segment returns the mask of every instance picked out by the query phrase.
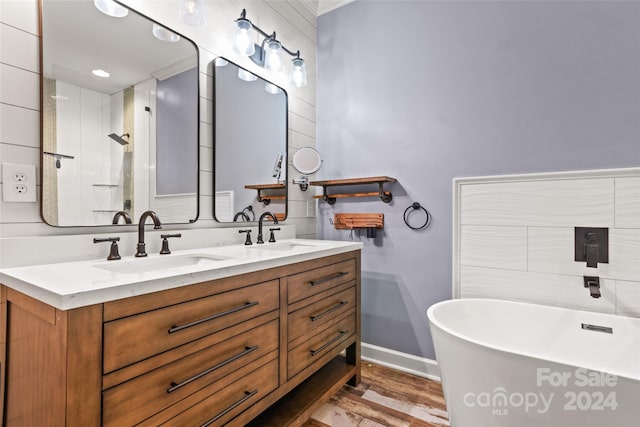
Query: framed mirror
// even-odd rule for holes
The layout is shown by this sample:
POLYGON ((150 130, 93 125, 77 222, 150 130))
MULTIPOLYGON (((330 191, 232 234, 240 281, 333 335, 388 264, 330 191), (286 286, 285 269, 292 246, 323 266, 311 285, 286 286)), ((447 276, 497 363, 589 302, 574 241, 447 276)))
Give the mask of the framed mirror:
POLYGON ((262 213, 269 211, 275 214, 279 220, 285 219, 287 214, 287 190, 288 102, 285 90, 220 57, 214 61, 214 191, 214 218, 220 222, 245 222, 256 221, 262 213))
POLYGON ((98 226, 111 224, 120 210, 135 223, 145 210, 154 210, 165 224, 194 222, 198 216, 199 83, 197 47, 193 42, 131 9, 109 0, 41 0, 42 154, 42 218, 51 226, 98 226))

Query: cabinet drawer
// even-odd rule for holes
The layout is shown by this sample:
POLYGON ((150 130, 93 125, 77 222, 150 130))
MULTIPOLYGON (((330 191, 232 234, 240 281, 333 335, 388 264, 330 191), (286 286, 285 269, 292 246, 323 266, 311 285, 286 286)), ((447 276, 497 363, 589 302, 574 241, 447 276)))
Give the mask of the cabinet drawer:
POLYGON ((210 396, 161 425, 178 427, 191 426, 218 426, 223 425, 275 389, 278 384, 278 360, 275 359, 216 393, 210 396))
POLYGON ((340 292, 326 297, 321 300, 307 306, 289 314, 288 319, 288 342, 296 338, 319 327, 332 320, 342 316, 342 315, 355 307, 356 290, 355 286, 340 292))
POLYGON ((303 336, 297 341, 304 341, 299 345, 288 352, 288 379, 290 379, 305 368, 326 354, 331 352, 337 348, 340 348, 342 343, 355 335, 355 312, 353 311, 348 316, 307 339, 303 336))
POLYGON ((169 406, 244 366, 254 363, 261 357, 277 349, 278 343, 279 323, 277 319, 251 330, 184 357, 104 392, 103 393, 103 426, 119 426, 136 424, 169 406))
POLYGON ((343 283, 351 281, 355 279, 355 259, 349 260, 325 266, 293 275, 288 277, 288 303, 290 304, 343 283))
POLYGON ((167 350, 202 337, 262 314, 279 308, 279 279, 251 286, 219 294, 108 322, 104 324, 104 352, 103 371, 107 373, 167 350))

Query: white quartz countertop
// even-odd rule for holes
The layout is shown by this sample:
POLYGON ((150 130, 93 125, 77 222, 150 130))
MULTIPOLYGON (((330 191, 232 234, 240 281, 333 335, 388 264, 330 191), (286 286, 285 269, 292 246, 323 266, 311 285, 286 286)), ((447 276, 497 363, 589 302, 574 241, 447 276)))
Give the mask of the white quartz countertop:
POLYGON ((300 262, 361 249, 363 245, 359 242, 351 242, 297 239, 290 239, 277 242, 250 246, 238 245, 222 246, 176 251, 168 255, 151 254, 145 258, 124 257, 120 260, 108 261, 104 259, 38 265, 0 269, 0 282, 7 286, 59 309, 66 310, 174 288, 187 285, 300 262))

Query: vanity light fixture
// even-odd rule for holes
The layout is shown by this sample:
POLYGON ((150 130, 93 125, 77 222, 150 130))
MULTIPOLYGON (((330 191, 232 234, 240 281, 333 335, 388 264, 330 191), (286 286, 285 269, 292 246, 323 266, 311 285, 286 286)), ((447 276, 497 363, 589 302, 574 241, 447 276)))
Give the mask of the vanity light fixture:
POLYGON ((178 42, 180 40, 180 36, 164 27, 156 23, 153 23, 152 30, 152 34, 159 40, 172 43, 178 42))
POLYGON ((101 12, 109 16, 119 18, 126 17, 128 14, 128 9, 112 0, 94 0, 94 6, 101 12))
POLYGON ((108 78, 110 77, 110 73, 107 72, 107 71, 100 69, 93 69, 92 72, 92 74, 98 77, 103 78, 108 78))
POLYGON ((249 82, 256 81, 258 77, 252 73, 244 69, 240 68, 238 70, 238 76, 241 80, 249 82))
POLYGON ((180 4, 179 13, 181 20, 186 24, 195 27, 201 27, 205 26, 207 22, 205 17, 204 2, 203 0, 181 0, 180 4))
POLYGON ((277 86, 271 83, 267 82, 265 82, 265 91, 270 94, 278 94, 282 92, 282 90, 277 86))
POLYGON ((243 9, 239 18, 235 21, 236 25, 236 34, 234 40, 233 48, 235 52, 241 55, 250 57, 252 61, 264 68, 274 71, 279 71, 282 67, 282 61, 281 52, 284 52, 293 57, 291 65, 291 83, 297 87, 301 87, 307 84, 306 68, 303 60, 300 56, 300 51, 293 52, 285 47, 276 37, 276 32, 269 34, 253 24, 250 20, 246 18, 246 9, 243 9), (250 34, 252 28, 265 38, 260 45, 254 44, 250 34))

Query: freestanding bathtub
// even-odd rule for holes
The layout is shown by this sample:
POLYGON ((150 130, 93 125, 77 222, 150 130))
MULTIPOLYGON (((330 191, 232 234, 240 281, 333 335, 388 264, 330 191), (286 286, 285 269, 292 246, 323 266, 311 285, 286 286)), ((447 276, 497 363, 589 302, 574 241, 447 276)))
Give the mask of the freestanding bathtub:
POLYGON ((486 299, 457 299, 437 303, 427 310, 450 421, 452 427, 587 427, 627 427, 640 426, 640 319, 525 303, 486 299))

